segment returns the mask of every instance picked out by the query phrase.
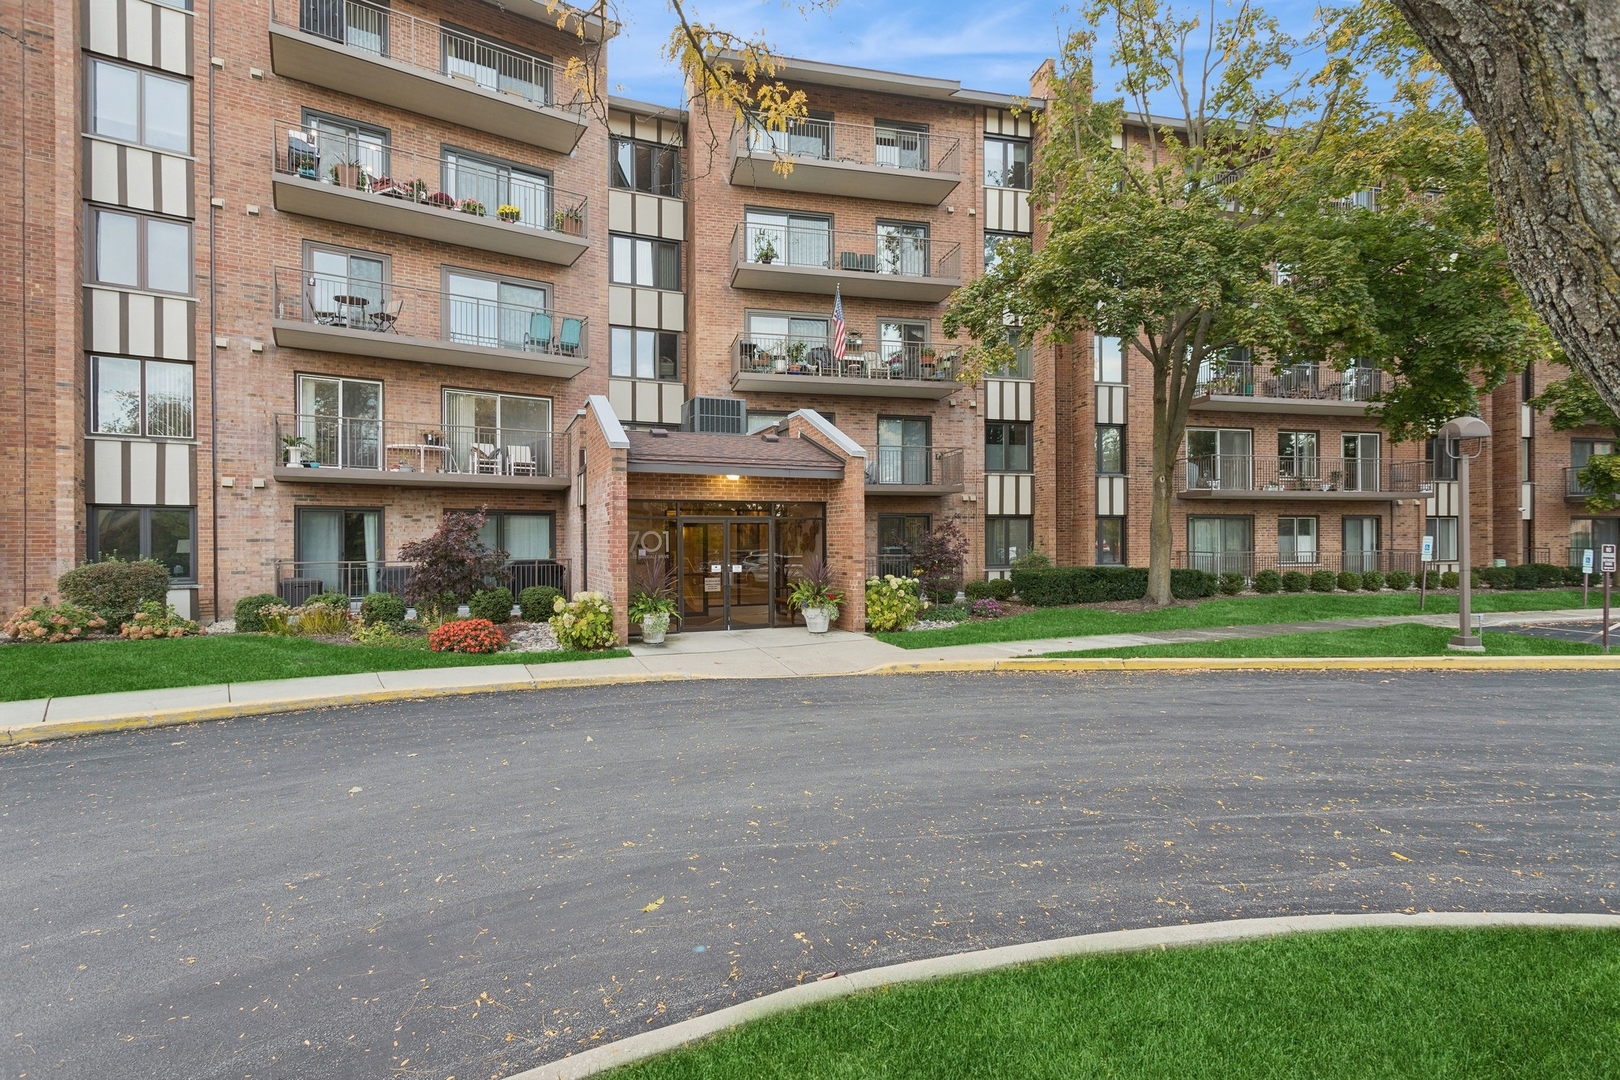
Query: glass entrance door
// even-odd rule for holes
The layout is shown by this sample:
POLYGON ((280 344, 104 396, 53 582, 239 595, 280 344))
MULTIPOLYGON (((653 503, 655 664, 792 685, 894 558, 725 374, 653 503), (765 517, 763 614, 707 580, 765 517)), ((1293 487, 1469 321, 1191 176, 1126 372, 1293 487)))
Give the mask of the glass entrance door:
POLYGON ((768 519, 701 521, 681 521, 681 555, 680 596, 683 630, 764 628, 772 625, 772 585, 771 524, 768 519))
POLYGON ((771 550, 769 521, 745 520, 728 524, 728 555, 725 568, 729 629, 766 628, 771 625, 771 550))

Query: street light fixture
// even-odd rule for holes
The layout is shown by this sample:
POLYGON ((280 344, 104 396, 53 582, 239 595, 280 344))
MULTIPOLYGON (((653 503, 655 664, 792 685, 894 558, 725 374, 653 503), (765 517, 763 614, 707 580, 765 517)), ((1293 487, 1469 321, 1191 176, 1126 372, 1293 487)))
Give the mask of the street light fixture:
POLYGON ((1470 481, 1470 461, 1483 453, 1483 441, 1490 436, 1490 427, 1478 417, 1462 416, 1444 424, 1436 435, 1448 454, 1453 441, 1457 443, 1458 479, 1459 634, 1449 640, 1448 649, 1459 651, 1484 652, 1481 637, 1474 633, 1471 625, 1470 481), (1474 453, 1467 453, 1470 442, 1474 453))

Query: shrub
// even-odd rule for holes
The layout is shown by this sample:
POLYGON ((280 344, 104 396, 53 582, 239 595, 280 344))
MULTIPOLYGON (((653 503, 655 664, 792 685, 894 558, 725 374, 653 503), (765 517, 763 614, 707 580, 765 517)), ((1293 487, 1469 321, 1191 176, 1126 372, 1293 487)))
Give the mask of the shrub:
POLYGON ((258 615, 264 631, 276 635, 287 635, 293 632, 291 621, 295 611, 302 612, 301 608, 295 609, 279 602, 265 605, 259 609, 258 615))
POLYGON ((1195 569, 1171 569, 1171 596, 1177 599, 1194 599, 1205 598, 1215 595, 1217 579, 1214 574, 1195 569))
POLYGON ((362 600, 360 614, 362 624, 367 627, 378 626, 390 626, 404 621, 407 609, 403 598, 395 594, 386 592, 370 593, 362 600))
POLYGON ((468 600, 469 614, 476 619, 484 619, 495 624, 501 624, 510 620, 513 603, 513 598, 510 590, 504 587, 497 587, 476 592, 468 600))
POLYGON ((917 620, 920 608, 919 587, 915 579, 888 575, 867 580, 865 590, 865 608, 868 625, 873 631, 882 632, 902 630, 917 620))
POLYGON ((115 628, 127 620, 147 602, 165 603, 169 587, 169 574, 162 564, 150 559, 126 561, 109 559, 101 562, 85 564, 61 576, 56 583, 64 601, 94 613, 115 628))
POLYGON ((1282 577, 1276 570, 1266 569, 1256 573, 1253 580, 1253 588, 1257 593, 1268 594, 1274 594, 1280 591, 1282 587, 1282 577))
MULTIPOLYGON (((1539 563, 1541 564, 1532 564, 1537 572, 1537 588, 1555 588, 1564 584, 1566 579, 1565 568, 1554 564, 1539 563)), ((1579 575, 1578 571, 1575 576, 1578 582, 1579 575)))
POLYGON ((1437 589, 1441 587, 1443 576, 1439 570, 1429 570, 1424 572, 1424 587, 1428 589, 1437 589))
POLYGON ((306 606, 312 604, 324 606, 345 611, 350 608, 350 597, 343 592, 329 590, 311 597, 305 601, 306 606))
POLYGON ((561 590, 548 586, 532 586, 522 590, 517 600, 522 618, 529 622, 542 622, 547 620, 554 611, 555 602, 562 597, 561 590))
POLYGON ((1015 592, 1014 584, 1010 578, 999 578, 989 580, 986 584, 990 586, 989 596, 997 601, 1004 602, 1011 600, 1015 592))
MULTIPOLYGON (((1030 569, 1014 568, 1012 584, 1017 594, 1024 602, 1040 607, 1139 600, 1147 593, 1148 572, 1144 567, 1093 566, 1030 569)), ((1211 596, 1215 593, 1217 580, 1214 575, 1195 569, 1177 569, 1171 571, 1171 593, 1177 599, 1193 599, 1211 596)))
POLYGON ((472 618, 444 623, 429 634, 429 648, 435 652, 451 652, 469 654, 487 654, 499 651, 506 643, 505 635, 489 620, 480 618, 472 618))
POLYGON ((1381 591, 1385 584, 1385 576, 1379 571, 1367 571, 1360 574, 1360 587, 1363 591, 1374 592, 1381 591))
POLYGON ((975 618, 986 618, 991 619, 1004 617, 1005 612, 1000 603, 993 598, 985 597, 974 602, 970 611, 971 616, 975 618))
POLYGON ((392 647, 402 645, 412 640, 401 635, 396 628, 399 623, 395 621, 357 622, 350 627, 350 636, 358 645, 392 647))
POLYGON ((1326 593, 1333 592, 1337 585, 1337 576, 1330 570, 1323 569, 1312 572, 1308 577, 1309 587, 1313 592, 1326 593))
POLYGON ((1389 573, 1387 577, 1387 586, 1394 591, 1405 591, 1412 585, 1413 577, 1408 571, 1396 570, 1389 573))
POLYGON ((172 605, 147 600, 121 629, 121 636, 129 640, 153 640, 163 638, 169 639, 195 635, 200 632, 197 622, 179 617, 172 605))
POLYGON ((1245 583, 1245 578, 1243 574, 1235 572, 1224 572, 1219 575, 1218 590, 1222 595, 1232 596, 1241 592, 1245 583))
POLYGON ((1301 593, 1307 590, 1310 584, 1310 577, 1303 572, 1295 570, 1283 573, 1280 579, 1283 590, 1290 593, 1301 593))
POLYGON ((405 598, 421 612, 428 610, 454 612, 456 605, 467 602, 474 592, 484 588, 487 580, 500 572, 508 559, 505 551, 486 549, 478 535, 485 522, 484 513, 446 513, 438 530, 433 536, 400 546, 400 558, 413 564, 413 572, 406 587, 405 598))
POLYGON ((298 616, 295 632, 304 635, 330 635, 346 633, 349 628, 350 616, 347 596, 341 596, 341 604, 330 603, 333 594, 322 594, 290 613, 298 616))
POLYGON ((1011 564, 1012 569, 1019 569, 1032 570, 1053 568, 1053 563, 1049 557, 1037 550, 1032 550, 1013 560, 1011 564))
POLYGON ((565 601, 559 596, 554 605, 555 613, 549 622, 557 641, 566 649, 589 650, 605 648, 617 644, 612 606, 601 592, 577 592, 571 601, 565 601))
POLYGON ((264 632, 267 628, 261 617, 262 610, 268 606, 281 605, 282 601, 277 595, 269 593, 260 593, 241 598, 235 605, 234 614, 237 632, 242 633, 264 632))
POLYGON ((970 620, 972 612, 966 604, 953 604, 935 606, 930 608, 926 612, 927 620, 931 622, 945 622, 958 623, 970 620))
POLYGON ((972 580, 964 584, 963 592, 968 600, 975 601, 993 597, 992 582, 988 580, 972 580))
POLYGON ((15 641, 39 643, 58 643, 83 639, 90 632, 106 629, 108 622, 95 613, 72 603, 65 602, 59 605, 42 605, 21 608, 0 628, 15 641))
POLYGON ((917 537, 910 545, 912 574, 920 580, 923 592, 937 603, 953 603, 963 575, 963 562, 970 545, 954 520, 947 520, 917 537))
POLYGON ((1338 589, 1345 591, 1359 591, 1362 587, 1361 573, 1344 571, 1336 575, 1335 582, 1338 589))
POLYGON ((1446 571, 1440 574, 1440 587, 1446 589, 1455 589, 1459 587, 1460 579, 1458 572, 1454 571, 1446 571))

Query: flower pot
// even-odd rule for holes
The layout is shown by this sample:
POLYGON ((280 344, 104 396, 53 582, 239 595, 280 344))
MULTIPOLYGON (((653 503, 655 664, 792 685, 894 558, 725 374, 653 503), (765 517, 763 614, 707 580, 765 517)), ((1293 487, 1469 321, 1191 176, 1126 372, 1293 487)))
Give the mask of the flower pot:
POLYGON ((293 446, 285 447, 286 463, 289 467, 301 467, 303 464, 303 451, 301 447, 293 446))
POLYGON ((823 634, 828 632, 830 620, 828 610, 821 608, 807 608, 803 608, 803 614, 808 631, 813 634, 823 634))
POLYGON ((653 645, 663 644, 670 620, 670 615, 661 613, 645 615, 641 620, 642 638, 644 644, 653 645))

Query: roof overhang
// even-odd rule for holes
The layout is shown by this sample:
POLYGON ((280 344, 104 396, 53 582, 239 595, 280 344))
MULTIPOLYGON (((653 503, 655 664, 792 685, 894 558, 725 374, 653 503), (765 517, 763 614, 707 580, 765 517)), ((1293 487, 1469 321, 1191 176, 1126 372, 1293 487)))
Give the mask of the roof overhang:
POLYGON ((585 42, 595 44, 618 35, 621 26, 617 23, 568 4, 554 3, 549 0, 483 0, 488 4, 503 11, 544 24, 571 34, 579 33, 582 27, 585 42), (563 25, 559 26, 559 19, 564 19, 563 25))
POLYGON ((825 468, 801 465, 768 465, 719 462, 686 462, 632 461, 627 464, 628 473, 642 473, 721 476, 821 479, 842 479, 844 472, 843 464, 831 464, 825 468))

